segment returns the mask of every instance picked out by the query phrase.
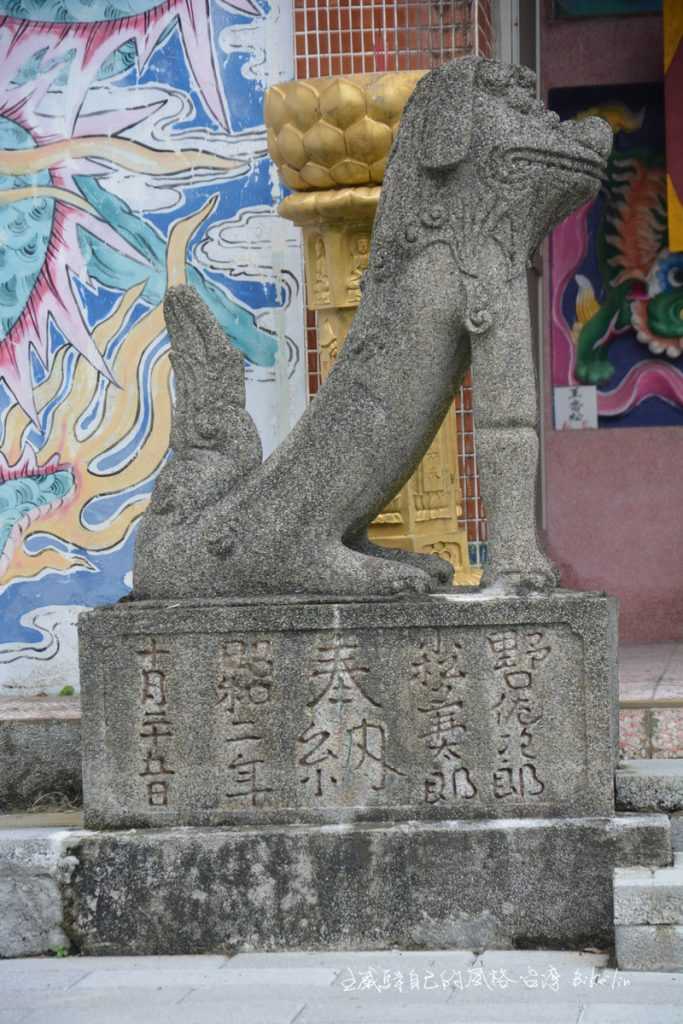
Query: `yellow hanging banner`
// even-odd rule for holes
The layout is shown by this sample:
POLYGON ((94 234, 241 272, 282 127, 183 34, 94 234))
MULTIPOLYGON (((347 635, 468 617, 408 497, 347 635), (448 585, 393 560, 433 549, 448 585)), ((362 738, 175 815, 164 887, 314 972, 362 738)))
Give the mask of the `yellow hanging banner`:
POLYGON ((664 72, 666 127, 667 197, 668 207, 669 249, 675 252, 683 251, 683 0, 664 0, 663 19, 664 41, 664 72))

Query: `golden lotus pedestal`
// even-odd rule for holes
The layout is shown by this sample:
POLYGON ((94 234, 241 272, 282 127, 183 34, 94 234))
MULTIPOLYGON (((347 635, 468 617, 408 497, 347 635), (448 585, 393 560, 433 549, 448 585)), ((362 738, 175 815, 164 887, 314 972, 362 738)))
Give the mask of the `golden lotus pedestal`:
MULTIPOLYGON (((324 380, 345 340, 360 300, 360 281, 368 263, 371 234, 387 160, 405 104, 423 72, 390 73, 295 81, 271 87, 266 94, 265 111, 269 150, 285 184, 296 191, 281 203, 278 213, 303 229, 307 304, 316 314, 320 378, 324 380)), ((413 477, 372 524, 368 534, 375 543, 442 556, 455 567, 455 582, 462 585, 479 583, 480 571, 469 566, 467 531, 460 523, 462 495, 458 467, 457 415, 453 406, 413 477)))

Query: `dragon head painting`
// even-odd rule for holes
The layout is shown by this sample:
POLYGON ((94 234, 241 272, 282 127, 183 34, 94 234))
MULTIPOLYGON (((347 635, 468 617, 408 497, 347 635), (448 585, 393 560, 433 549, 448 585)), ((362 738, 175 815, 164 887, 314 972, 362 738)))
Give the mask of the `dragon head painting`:
POLYGON ((553 238, 553 380, 555 385, 595 385, 598 389, 598 411, 602 425, 652 425, 683 421, 683 259, 683 254, 668 249, 666 180, 661 93, 657 87, 624 87, 621 97, 615 95, 619 90, 594 90, 596 103, 582 105, 574 115, 579 119, 597 114, 609 121, 617 137, 608 165, 600 197, 589 207, 576 214, 553 238))

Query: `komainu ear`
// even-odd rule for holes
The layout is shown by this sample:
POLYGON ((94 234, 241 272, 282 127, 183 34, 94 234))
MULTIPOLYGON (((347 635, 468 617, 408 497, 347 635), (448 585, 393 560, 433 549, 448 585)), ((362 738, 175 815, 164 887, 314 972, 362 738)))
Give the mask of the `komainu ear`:
POLYGON ((474 80, 479 58, 468 57, 452 61, 430 72, 419 84, 420 94, 417 113, 422 122, 422 130, 418 130, 420 163, 426 168, 435 170, 453 168, 464 158, 469 148, 471 134, 474 87, 474 80))

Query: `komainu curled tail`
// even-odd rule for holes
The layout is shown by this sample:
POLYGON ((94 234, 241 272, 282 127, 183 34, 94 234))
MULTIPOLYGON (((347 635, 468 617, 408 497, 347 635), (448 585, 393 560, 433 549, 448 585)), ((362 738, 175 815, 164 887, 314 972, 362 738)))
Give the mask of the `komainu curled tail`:
MULTIPOLYGON (((175 377, 175 404, 170 442, 172 455, 163 467, 156 482, 149 508, 141 524, 136 545, 136 590, 147 591, 144 581, 148 564, 156 560, 163 533, 196 523, 213 506, 235 490, 262 462, 261 442, 255 425, 245 409, 244 361, 241 353, 231 346, 226 335, 205 304, 190 286, 180 285, 169 289, 164 302, 164 314, 171 341, 170 355, 175 377)), ((207 546, 222 549, 229 547, 230 529, 220 516, 215 516, 206 539, 207 546)), ((179 571, 189 568, 177 565, 179 571)))

